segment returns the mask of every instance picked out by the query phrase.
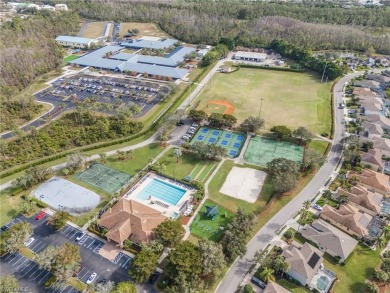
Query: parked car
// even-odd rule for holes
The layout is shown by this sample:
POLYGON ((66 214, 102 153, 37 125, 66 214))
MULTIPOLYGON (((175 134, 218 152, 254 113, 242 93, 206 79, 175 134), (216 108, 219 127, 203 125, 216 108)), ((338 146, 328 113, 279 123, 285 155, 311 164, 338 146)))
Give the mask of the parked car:
POLYGON ((339 107, 340 109, 344 109, 345 108, 345 104, 343 103, 339 103, 339 107))
POLYGON ((43 218, 46 214, 44 211, 40 212, 35 218, 35 220, 39 220, 38 221, 43 218))
POLYGON ((255 277, 252 277, 251 280, 251 282, 263 289, 267 288, 266 287, 266 284, 262 281, 259 279, 255 277))
POLYGON ((190 136, 186 135, 184 135, 183 134, 182 139, 187 141, 190 140, 190 136))
POLYGON ((97 275, 97 273, 93 272, 89 277, 86 282, 86 284, 91 284, 95 279, 97 275))
POLYGON ((199 124, 194 122, 194 124, 193 122, 191 126, 197 128, 195 127, 199 127, 199 124))
POLYGON ((79 241, 87 234, 84 232, 79 232, 76 238, 75 237, 75 241, 79 241))
POLYGON ((27 247, 32 244, 35 240, 36 239, 32 237, 30 238, 25 242, 24 243, 25 246, 27 247))
POLYGON ((10 229, 9 228, 9 227, 5 225, 0 228, 2 232, 3 230, 4 232, 10 229))
POLYGON ((313 207, 315 210, 322 211, 322 207, 317 204, 314 204, 313 207))

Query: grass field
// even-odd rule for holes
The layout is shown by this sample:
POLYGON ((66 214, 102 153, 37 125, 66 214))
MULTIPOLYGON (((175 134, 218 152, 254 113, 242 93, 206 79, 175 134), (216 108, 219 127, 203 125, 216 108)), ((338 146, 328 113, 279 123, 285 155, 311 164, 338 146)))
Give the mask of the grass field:
POLYGON ((73 55, 70 55, 64 58, 64 62, 66 66, 70 61, 71 61, 78 58, 80 56, 76 55, 72 54, 73 55))
POLYGON ((293 293, 308 293, 313 292, 303 287, 297 285, 285 279, 279 279, 281 280, 277 280, 277 283, 283 287, 287 289, 293 293))
POLYGON ((23 200, 21 197, 21 194, 16 195, 12 196, 4 192, 3 194, 3 191, 0 195, 1 204, 0 205, 0 225, 2 226, 21 213, 21 209, 20 207, 23 200))
POLYGON ((84 32, 83 37, 86 38, 97 38, 102 36, 103 35, 103 31, 105 27, 106 22, 90 22, 84 32))
POLYGON ((218 204, 218 214, 213 221, 210 217, 206 217, 205 213, 206 209, 206 206, 215 206, 216 204, 208 200, 207 199, 205 203, 201 208, 199 212, 190 227, 190 232, 197 237, 203 239, 207 239, 215 241, 219 241, 219 240, 223 233, 223 230, 220 229, 220 227, 226 227, 233 217, 233 213, 230 212, 224 209, 218 204))
POLYGON ((248 167, 257 169, 261 170, 262 169, 253 166, 244 164, 243 166, 239 165, 235 165, 233 161, 229 160, 226 160, 221 167, 216 175, 214 176, 209 185, 209 189, 210 199, 226 208, 231 211, 236 212, 238 208, 242 208, 247 212, 252 212, 256 210, 264 208, 272 196, 272 188, 269 177, 267 177, 264 183, 261 193, 259 197, 255 203, 251 203, 241 200, 230 197, 219 192, 227 176, 231 170, 234 166, 239 167, 248 167))
POLYGON ((150 159, 153 159, 164 150, 157 144, 150 144, 150 145, 134 150, 133 158, 126 161, 118 160, 115 156, 106 158, 105 166, 116 169, 120 171, 124 172, 133 176, 136 173, 140 171, 149 163, 150 159))
POLYGON ((240 123, 249 115, 258 116, 261 103, 260 99, 264 99, 262 104, 261 113, 261 117, 265 119, 265 128, 268 129, 275 125, 283 124, 293 128, 304 126, 316 133, 329 132, 331 123, 330 94, 331 83, 327 83, 321 84, 318 76, 310 73, 300 73, 242 68, 236 72, 228 74, 217 73, 198 98, 199 103, 196 109, 206 109, 207 103, 213 100, 225 100, 233 105, 235 108, 233 115, 237 117, 240 123))
POLYGON ((129 30, 136 29, 140 30, 138 36, 146 36, 163 37, 167 37, 168 35, 164 32, 156 25, 152 23, 142 23, 132 22, 129 22, 125 23, 121 23, 120 30, 120 37, 124 36, 128 31, 129 30))
POLYGON ((329 144, 327 141, 319 140, 312 140, 309 145, 309 148, 318 152, 322 154, 324 154, 329 144))

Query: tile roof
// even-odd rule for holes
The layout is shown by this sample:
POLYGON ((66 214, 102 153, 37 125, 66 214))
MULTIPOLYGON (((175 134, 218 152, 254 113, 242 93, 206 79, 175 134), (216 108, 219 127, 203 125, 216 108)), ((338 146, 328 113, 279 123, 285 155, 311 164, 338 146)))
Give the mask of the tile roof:
POLYGON ((263 291, 263 293, 290 293, 292 292, 288 290, 278 284, 274 282, 269 282, 266 287, 263 291))
POLYGON ((354 249, 358 243, 358 241, 348 235, 330 224, 320 219, 315 221, 311 224, 306 226, 302 229, 300 231, 303 237, 316 243, 320 246, 333 253, 333 255, 341 257, 345 260, 354 249))
POLYGON ((366 228, 373 217, 365 213, 361 212, 356 208, 349 204, 346 205, 341 205, 338 210, 328 205, 325 205, 320 215, 320 217, 324 219, 328 219, 332 220, 340 225, 345 227, 348 232, 349 229, 361 237, 368 236, 368 231, 366 228))
POLYGON ((382 154, 380 150, 375 148, 373 149, 369 149, 368 152, 361 152, 361 160, 363 163, 367 163, 375 165, 382 169, 384 168, 384 163, 382 159, 382 154))
POLYGON ((383 151, 390 152, 390 139, 388 139, 380 137, 375 137, 372 139, 374 143, 374 148, 376 148, 383 151))
POLYGON ((287 273, 294 271, 303 277, 309 282, 311 281, 313 277, 317 272, 322 262, 322 257, 324 253, 319 250, 308 243, 304 243, 301 248, 292 244, 284 248, 283 255, 286 261, 290 264, 290 268, 287 273))
POLYGON ((129 238, 133 241, 138 242, 148 242, 153 239, 153 229, 157 227, 162 222, 166 220, 167 218, 161 214, 161 212, 135 201, 122 198, 111 208, 104 213, 98 222, 99 225, 108 229, 109 230, 106 237, 120 244, 125 240, 129 238))
POLYGON ((371 91, 369 88, 363 87, 354 87, 353 90, 353 94, 356 95, 372 96, 373 97, 377 96, 377 94, 376 93, 371 91))
POLYGON ((350 202, 369 210, 379 215, 381 209, 380 204, 382 200, 383 196, 374 192, 369 191, 364 187, 360 185, 352 187, 349 191, 341 188, 338 189, 336 195, 337 197, 347 195, 350 201, 350 202))
POLYGON ((364 128, 369 134, 376 135, 383 135, 384 133, 384 131, 380 125, 376 123, 364 122, 364 128))
POLYGON ((361 183, 381 191, 385 193, 386 197, 390 195, 390 186, 389 181, 390 177, 389 176, 382 173, 376 172, 372 170, 367 169, 363 169, 362 173, 351 172, 348 174, 348 178, 356 174, 359 178, 361 183))
POLYGON ((390 127, 390 119, 382 115, 378 114, 370 114, 365 116, 368 122, 375 123, 379 123, 383 128, 383 126, 390 127))

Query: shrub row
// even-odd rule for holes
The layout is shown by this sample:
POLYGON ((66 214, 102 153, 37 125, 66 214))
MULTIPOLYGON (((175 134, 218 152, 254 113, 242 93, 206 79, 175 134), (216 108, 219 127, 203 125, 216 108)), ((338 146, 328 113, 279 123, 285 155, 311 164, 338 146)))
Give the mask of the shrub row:
MULTIPOLYGON (((147 130, 141 132, 134 135, 116 140, 109 141, 76 149, 71 150, 61 153, 33 162, 29 163, 8 171, 4 172, 0 174, 0 179, 7 177, 25 170, 29 168, 56 160, 64 157, 70 154, 76 150, 83 151, 81 152, 89 151, 122 143, 131 141, 143 136, 146 136, 156 130, 159 124, 162 120, 164 118, 176 109, 179 104, 190 92, 190 88, 188 86, 183 92, 167 109, 164 114, 157 118, 150 126, 147 130)), ((193 82, 198 82, 200 79, 208 69, 210 67, 205 67, 203 70, 193 82)))
POLYGON ((263 66, 259 65, 245 64, 240 64, 238 65, 232 65, 234 66, 244 68, 264 69, 269 70, 282 71, 295 72, 299 72, 301 73, 307 71, 304 69, 297 69, 282 67, 263 66))

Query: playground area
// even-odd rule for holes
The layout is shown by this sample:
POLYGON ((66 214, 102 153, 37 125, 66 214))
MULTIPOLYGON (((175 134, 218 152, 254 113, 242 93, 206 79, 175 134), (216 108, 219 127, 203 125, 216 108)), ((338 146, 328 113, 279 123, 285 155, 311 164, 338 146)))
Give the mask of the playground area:
POLYGON ((221 130, 216 129, 207 127, 201 127, 194 136, 192 140, 191 139, 191 144, 198 142, 203 142, 207 144, 214 144, 214 143, 227 149, 228 156, 232 158, 237 157, 240 153, 242 147, 245 142, 246 136, 244 133, 221 130))
POLYGON ((227 225, 231 221, 233 214, 220 206, 216 204, 211 201, 207 200, 198 213, 190 227, 190 232, 195 236, 202 239, 207 239, 215 241, 219 241, 227 225))
POLYGON ((219 192, 227 195, 234 198, 246 201, 250 203, 255 203, 262 189, 267 174, 262 171, 250 168, 245 168, 233 167, 229 173, 224 183, 219 192))
POLYGON ((261 166, 266 166, 266 164, 276 158, 285 158, 294 161, 298 163, 302 162, 304 153, 303 147, 297 145, 289 142, 283 141, 279 141, 259 136, 251 138, 251 139, 245 153, 244 158, 247 162, 253 164, 261 166))
POLYGON ((111 168, 109 168, 100 164, 94 164, 89 167, 83 171, 77 174, 76 177, 80 180, 89 184, 97 188, 105 191, 111 194, 113 194, 120 190, 121 188, 127 184, 131 177, 131 176, 127 174, 111 168))
POLYGON ((100 201, 100 197, 95 193, 83 187, 62 178, 54 177, 44 183, 37 188, 34 193, 35 198, 44 202, 55 209, 59 209, 68 212, 73 215, 79 215, 90 211, 98 205, 100 201))

